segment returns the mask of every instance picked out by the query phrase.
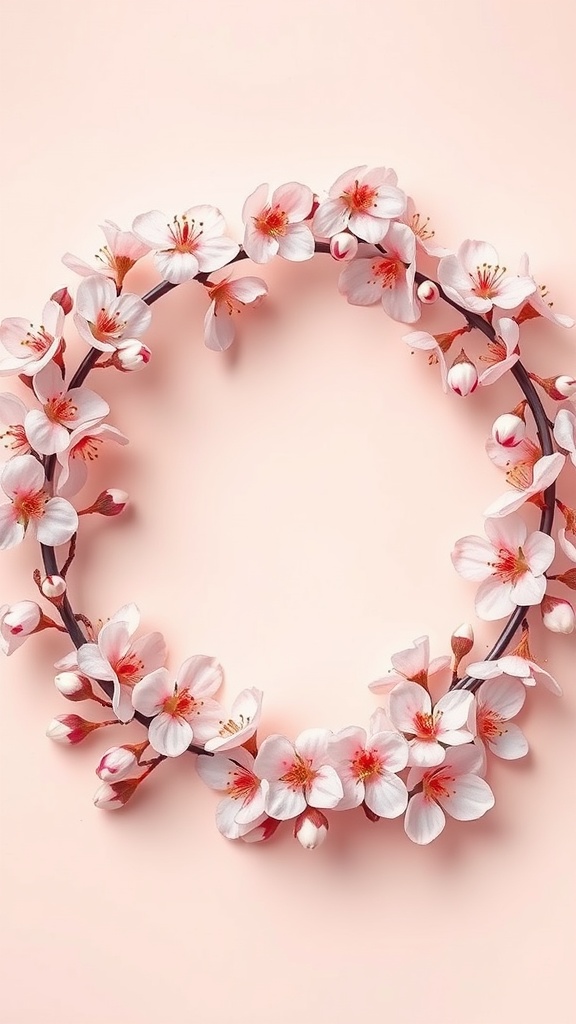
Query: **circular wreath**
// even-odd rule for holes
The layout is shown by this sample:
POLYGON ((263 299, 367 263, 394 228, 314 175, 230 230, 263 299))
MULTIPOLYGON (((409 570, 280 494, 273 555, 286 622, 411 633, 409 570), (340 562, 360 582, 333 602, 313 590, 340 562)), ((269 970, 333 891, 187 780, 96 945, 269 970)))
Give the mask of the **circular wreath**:
POLYGON ((495 804, 486 778, 488 754, 511 760, 527 754, 527 740, 513 720, 524 704, 526 688, 539 680, 557 695, 561 687, 531 654, 528 614, 538 606, 545 626, 557 634, 574 631, 576 616, 570 601, 547 593, 550 580, 576 590, 576 567, 552 573, 557 544, 569 561, 576 562, 576 511, 556 497, 556 481, 568 461, 576 466, 576 417, 568 400, 576 394, 576 380, 566 373, 540 378, 520 362, 520 331, 529 320, 544 317, 565 328, 575 321, 554 311, 522 257, 517 273, 509 272, 490 243, 466 239, 454 253, 442 247, 391 169, 360 166, 343 173, 321 200, 304 184, 260 185, 243 204, 243 245, 226 236, 225 219, 216 207, 201 204, 171 218, 156 210, 136 216, 130 232, 109 221, 102 226, 105 242, 91 265, 67 252, 62 262, 82 277, 74 301, 66 287, 50 296, 37 329, 24 318, 7 318, 0 324, 0 376, 16 376, 28 389, 26 401, 12 393, 0 394, 0 422, 9 456, 0 477, 7 501, 0 506, 0 549, 14 548, 32 533, 40 544, 43 569, 33 575, 45 607, 29 598, 0 608, 0 644, 10 656, 30 636, 48 628, 67 632, 75 649, 57 663, 56 687, 70 701, 96 702, 108 711, 105 720, 88 720, 76 714, 61 714, 48 725, 48 737, 74 746, 96 731, 136 719, 147 730, 144 740, 108 748, 95 770, 101 782, 93 801, 98 808, 122 808, 151 773, 172 758, 192 752, 202 781, 222 794, 216 813, 217 828, 227 839, 266 840, 287 820, 304 848, 314 848, 325 839, 329 825, 325 812, 362 808, 371 821, 402 816, 410 840, 425 845, 441 834, 448 814, 459 820, 478 819, 495 804), (306 729, 293 741, 278 733, 258 740, 263 692, 253 688, 240 692, 227 712, 216 699, 224 674, 215 658, 193 654, 175 674, 166 668, 167 648, 161 632, 138 635, 140 613, 131 603, 97 626, 71 605, 67 580, 75 556, 80 517, 92 514, 113 518, 125 509, 129 496, 117 490, 104 490, 89 506, 76 509, 71 501, 89 480, 90 465, 105 441, 127 444, 127 438, 107 421, 109 404, 84 383, 95 368, 107 368, 126 373, 146 368, 152 353, 141 339, 152 322, 152 306, 174 287, 194 279, 206 290, 205 345, 220 352, 234 341, 234 314, 264 298, 268 285, 256 276, 233 276, 232 268, 245 259, 263 265, 275 257, 304 262, 319 252, 343 263, 338 285, 340 293, 355 306, 381 303, 388 316, 407 324, 417 323, 425 306, 440 300, 463 315, 460 328, 439 334, 411 330, 403 340, 439 367, 443 390, 465 397, 511 373, 521 392, 517 406, 497 417, 486 445, 488 457, 505 471, 509 489, 486 508, 486 538, 467 536, 457 541, 451 555, 455 570, 467 580, 478 583, 474 607, 481 620, 506 620, 488 655, 481 661, 472 661, 473 627, 465 622, 451 636, 452 655, 431 659, 428 636, 418 637, 410 649, 391 655, 392 671, 368 686, 387 695, 364 727, 306 729), (134 265, 151 254, 162 281, 141 298, 124 287, 134 265), (72 376, 66 366, 65 324, 72 311, 75 328, 90 349, 72 376), (476 363, 461 345, 472 331, 483 335, 484 349, 476 363), (437 260, 437 282, 417 267, 422 256, 437 260), (541 512, 538 528, 530 530, 523 515, 531 504, 541 512), (551 420, 541 397, 562 404, 551 420))

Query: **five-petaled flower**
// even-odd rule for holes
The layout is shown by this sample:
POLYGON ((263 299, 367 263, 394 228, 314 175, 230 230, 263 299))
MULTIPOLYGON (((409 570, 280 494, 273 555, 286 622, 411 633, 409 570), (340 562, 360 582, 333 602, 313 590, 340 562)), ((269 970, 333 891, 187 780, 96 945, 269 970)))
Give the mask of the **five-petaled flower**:
POLYGON ((437 838, 444 829, 446 821, 445 812, 454 818, 462 821, 478 819, 494 806, 494 796, 488 784, 479 775, 482 765, 482 751, 472 743, 449 751, 444 762, 439 767, 425 768, 412 768, 408 775, 407 786, 410 791, 421 785, 422 789, 410 798, 404 822, 406 835, 415 843, 425 845, 437 838))
POLYGON ((255 735, 260 720, 263 695, 262 691, 256 688, 247 688, 240 693, 233 702, 229 719, 224 718, 219 724, 218 734, 205 742, 205 749, 212 752, 230 750, 240 747, 245 744, 255 735))
POLYGON ((230 839, 238 839, 265 821, 266 817, 264 808, 266 795, 268 790, 268 783, 256 774, 254 768, 254 756, 244 749, 240 747, 229 756, 219 753, 212 757, 200 755, 196 761, 196 768, 203 781, 211 788, 226 794, 216 808, 216 824, 222 835, 230 839))
POLYGON ((160 668, 147 675, 136 684, 132 693, 132 701, 135 710, 153 719, 149 727, 149 742, 158 753, 170 757, 176 757, 184 753, 193 740, 202 743, 216 735, 223 716, 221 706, 212 698, 222 684, 223 674, 222 668, 213 658, 205 656, 193 656, 183 663, 174 682, 167 668, 160 668))
POLYGON ((258 277, 246 277, 233 280, 228 277, 217 283, 210 283, 208 290, 211 302, 204 321, 204 333, 205 343, 208 348, 215 351, 223 351, 229 348, 234 340, 235 332, 232 316, 240 312, 246 305, 256 305, 269 292, 266 283, 258 277))
POLYGON ((109 278, 114 282, 117 288, 121 289, 126 275, 138 261, 150 251, 150 246, 139 239, 133 232, 124 230, 112 221, 108 220, 101 225, 101 229, 105 237, 106 244, 99 250, 95 257, 96 262, 94 266, 68 252, 63 256, 62 261, 66 267, 83 277, 99 275, 109 278))
POLYGON ((541 602, 546 591, 547 582, 544 574, 553 561, 555 550, 554 539, 539 530, 528 534, 526 523, 516 512, 503 519, 488 519, 484 525, 488 540, 475 536, 465 536, 457 542, 452 552, 452 561, 456 570, 464 579, 480 583, 476 596, 475 605, 478 616, 488 621, 502 618, 512 613, 516 607, 537 605, 541 602))
POLYGON ((450 664, 450 656, 443 656, 432 659, 430 657, 430 645, 428 636, 423 636, 414 640, 412 647, 394 654, 391 657, 393 669, 388 675, 369 684, 369 688, 375 692, 381 692, 401 682, 410 681, 417 683, 428 689, 429 679, 447 668, 450 664))
POLYGON ((536 286, 532 278, 526 275, 522 276, 509 274, 500 263, 498 253, 489 243, 482 241, 466 240, 460 246, 456 254, 444 257, 439 263, 438 274, 440 282, 447 296, 471 311, 482 314, 489 312, 493 306, 503 309, 511 310, 535 292, 536 286))
POLYGON ((328 198, 319 204, 312 221, 312 229, 315 235, 322 238, 329 238, 338 233, 348 229, 361 239, 374 244, 381 242, 389 228, 391 219, 402 216, 406 211, 407 197, 397 186, 397 176, 393 170, 383 167, 367 170, 366 164, 349 169, 337 179, 329 190, 328 198))
POLYGON ((238 244, 224 235, 226 225, 220 210, 211 205, 199 205, 190 208, 180 215, 175 215, 171 221, 162 211, 154 210, 138 215, 133 222, 133 230, 136 236, 155 250, 154 261, 159 272, 166 281, 176 285, 192 279, 200 272, 209 273, 218 270, 233 260, 239 252, 238 244))
POLYGON ((258 776, 268 781, 269 787, 265 802, 266 812, 272 817, 285 821, 298 815, 308 806, 323 808, 335 808, 344 795, 342 783, 331 761, 329 753, 330 732, 326 729, 311 728, 301 733, 293 743, 284 736, 276 734, 268 736, 262 744, 255 761, 255 771, 258 776))
POLYGON ((383 241, 384 253, 372 250, 367 246, 360 246, 358 257, 350 261, 341 272, 338 284, 339 291, 354 305, 372 305, 380 301, 387 314, 398 322, 411 323, 420 318, 420 305, 415 292, 416 247, 415 236, 406 225, 392 222, 383 241))
POLYGON ((84 486, 88 478, 88 466, 98 458, 101 445, 108 440, 112 440, 119 444, 124 445, 128 444, 128 438, 116 428, 106 423, 97 423, 89 426, 81 426, 72 431, 69 438, 68 446, 61 452, 57 452, 57 461, 60 468, 57 477, 57 489, 59 494, 69 497, 76 495, 84 486))
POLYGON ((257 187, 244 203, 242 216, 245 226, 244 249, 250 259, 259 264, 267 263, 277 254, 290 261, 302 261, 311 258, 314 253, 314 239, 310 227, 304 223, 311 211, 313 203, 313 193, 308 187, 296 182, 290 182, 276 188, 268 202, 269 185, 265 183, 257 187))
POLYGON ((388 713, 393 726, 410 737, 408 764, 423 767, 438 765, 445 759, 445 746, 455 746, 471 742, 474 737, 466 725, 473 699, 472 693, 461 690, 452 690, 442 696, 434 706, 427 690, 416 682, 400 682, 390 693, 388 713))
POLYGON ((409 747, 404 737, 397 732, 392 731, 372 732, 368 735, 363 728, 350 727, 342 730, 329 740, 329 753, 343 785, 344 795, 338 806, 338 811, 356 807, 363 803, 378 817, 393 818, 403 813, 406 808, 408 796, 405 784, 398 776, 398 772, 405 768, 408 762, 409 747))
POLYGON ((74 321, 80 336, 91 346, 105 352, 114 352, 120 345, 138 338, 148 329, 152 316, 151 308, 138 296, 130 293, 117 294, 116 288, 112 280, 106 277, 94 276, 82 281, 78 288, 74 321))
POLYGON ((36 329, 25 318, 6 318, 0 324, 0 343, 6 351, 7 355, 0 358, 0 376, 19 374, 33 376, 53 359, 60 349, 65 319, 64 311, 57 302, 49 300, 44 307, 42 325, 36 329))
POLYGON ((33 449, 41 454, 50 455, 64 451, 69 446, 71 432, 96 423, 104 418, 110 410, 108 404, 96 393, 84 387, 68 389, 56 364, 51 362, 34 376, 33 381, 34 392, 43 408, 30 410, 25 417, 24 425, 26 434, 33 449))
POLYGON ((473 678, 486 680, 496 678, 504 674, 519 679, 526 686, 535 686, 537 678, 541 678, 543 683, 550 692, 557 696, 562 696, 562 689, 554 677, 537 663, 530 649, 529 642, 529 627, 524 623, 520 640, 516 647, 507 654, 497 659, 471 663, 467 667, 467 674, 473 678))
POLYGON ((493 754, 504 759, 516 759, 524 756, 528 750, 528 745, 525 737, 520 728, 509 720, 517 715, 524 705, 526 689, 517 678, 500 676, 487 679, 477 690, 471 725, 477 737, 476 741, 486 745, 493 754))
POLYGON ((51 546, 58 546, 70 540, 78 526, 78 515, 72 505, 62 497, 51 497, 46 488, 45 472, 42 465, 32 454, 14 456, 4 467, 0 476, 0 485, 10 503, 0 505, 0 550, 14 547, 21 543, 28 529, 34 532, 39 543, 51 546))

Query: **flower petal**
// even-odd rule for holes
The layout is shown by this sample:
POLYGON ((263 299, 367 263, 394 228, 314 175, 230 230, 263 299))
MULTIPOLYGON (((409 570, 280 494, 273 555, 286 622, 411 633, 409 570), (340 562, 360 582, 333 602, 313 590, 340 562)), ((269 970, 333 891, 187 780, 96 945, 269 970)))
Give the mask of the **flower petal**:
POLYGON ((44 513, 42 517, 35 525, 37 539, 42 544, 56 547, 69 541, 78 528, 78 514, 71 504, 65 499, 60 497, 55 497, 48 500, 44 507, 44 513))
POLYGON ((397 775, 387 772, 373 780, 365 780, 365 803, 375 814, 385 818, 394 818, 402 814, 406 810, 408 799, 408 792, 405 784, 397 775))
POLYGON ((185 719, 163 712, 154 718, 149 727, 148 735, 151 746, 160 754, 169 757, 177 757, 185 752, 193 739, 193 731, 191 725, 185 719))
POLYGON ((452 781, 449 793, 439 793, 437 799, 444 810, 457 820, 465 821, 478 819, 494 806, 494 796, 488 784, 484 780, 473 774, 463 774, 452 781))
POLYGON ((406 835, 415 843, 422 845, 427 845, 439 836, 444 829, 446 820, 442 809, 433 801, 426 798, 422 792, 411 797, 407 808, 404 825, 406 835))

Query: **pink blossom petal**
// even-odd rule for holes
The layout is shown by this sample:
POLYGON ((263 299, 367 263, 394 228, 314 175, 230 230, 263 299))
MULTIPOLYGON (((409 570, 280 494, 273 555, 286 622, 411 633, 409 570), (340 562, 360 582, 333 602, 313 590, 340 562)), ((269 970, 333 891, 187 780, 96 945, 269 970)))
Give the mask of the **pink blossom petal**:
MULTIPOLYGON (((476 695, 479 708, 487 708, 504 720, 508 720, 516 715, 524 705, 526 693, 525 687, 515 678, 488 678, 479 688, 476 695)), ((467 674, 471 674, 469 668, 467 674)))
POLYGON ((218 804, 216 810, 216 823, 218 830, 225 838, 233 840, 240 838, 244 831, 247 831, 253 825, 243 826, 236 821, 237 813, 239 809, 239 800, 228 797, 224 797, 218 804))
POLYGON ((190 714, 186 716, 188 720, 192 725, 196 741, 205 745, 207 749, 210 741, 219 734, 219 730, 225 715, 223 707, 215 700, 211 698, 203 698, 195 706, 190 714))
POLYGON ((309 761, 314 765, 321 762, 327 755, 330 733, 328 729, 314 728, 310 728, 300 733, 296 740, 294 745, 297 753, 309 761))
POLYGON ((472 774, 464 774, 451 781, 449 794, 442 793, 438 795, 438 801, 444 810, 457 820, 465 821, 478 819, 494 806, 494 796, 488 784, 482 779, 472 774))
POLYGON ((573 455, 576 451, 576 415, 564 407, 557 413, 554 424, 554 437, 559 446, 573 455))
POLYGON ((230 281, 228 288, 230 296, 246 305, 254 303, 264 296, 268 293, 268 285, 260 278, 252 276, 247 276, 230 281))
POLYGON ((555 543, 552 537, 540 531, 535 531, 528 536, 523 548, 524 553, 529 564, 532 572, 537 575, 545 572, 549 567, 554 559, 555 551, 555 543))
POLYGON ((115 284, 108 278, 99 275, 95 275, 79 283, 76 298, 76 313, 86 321, 95 322, 99 311, 103 309, 107 309, 113 304, 117 297, 115 284))
POLYGON ((476 594, 475 604, 476 614, 485 621, 494 621, 505 617, 511 614, 517 606, 512 597, 512 583, 501 583, 496 577, 491 577, 480 584, 476 594))
POLYGON ((25 421, 25 431, 31 446, 36 451, 45 455, 52 455, 65 451, 69 444, 70 435, 66 427, 49 419, 43 410, 33 409, 27 413, 25 421))
POLYGON ((154 262, 158 271, 164 280, 174 284, 181 284, 196 277, 199 271, 199 262, 195 254, 188 252, 181 252, 173 250, 157 251, 154 256, 154 262))
POLYGON ((446 752, 446 756, 442 771, 461 775, 471 773, 478 774, 482 760, 482 752, 473 744, 471 743, 464 746, 459 746, 451 749, 446 752))
POLYGON ((254 791, 252 796, 245 798, 242 803, 237 809, 236 818, 236 822, 240 825, 251 825, 265 813, 265 799, 268 789, 268 784, 264 780, 254 791))
POLYGON ((0 505, 0 550, 7 550, 15 547, 23 541, 25 534, 25 529, 23 525, 16 520, 14 510, 11 504, 0 505))
POLYGON ((414 640, 412 647, 396 653, 392 655, 391 662, 397 673, 409 679, 412 679, 428 671, 430 656, 430 648, 428 636, 423 636, 414 640))
POLYGON ((442 809, 433 801, 426 798, 422 792, 411 797, 406 813, 404 825, 406 834, 413 842, 422 845, 427 845, 439 836, 444 829, 446 820, 442 809))
POLYGON ((308 225, 303 223, 289 224, 284 235, 278 237, 278 251, 280 256, 285 259, 298 262, 310 259, 314 254, 314 239, 311 231, 308 225))
POLYGON ((452 729, 444 731, 439 737, 442 743, 447 744, 454 747, 459 745, 471 743, 474 738, 473 733, 468 729, 460 728, 462 729, 452 729))
POLYGON ((134 708, 132 702, 132 688, 116 681, 115 684, 112 702, 113 710, 119 720, 124 723, 130 722, 134 716, 134 708))
POLYGON ((495 383, 516 364, 520 354, 516 353, 505 359, 498 361, 490 366, 479 375, 479 382, 481 386, 488 386, 495 383))
POLYGON ((466 722, 473 699, 473 694, 462 690, 452 690, 442 696, 437 703, 434 710, 434 715, 438 720, 438 738, 444 742, 443 736, 447 731, 461 728, 466 722))
POLYGON ((457 255, 466 272, 473 275, 481 265, 485 264, 496 267, 499 263, 499 257, 495 248, 487 242, 467 239, 459 247, 457 255))
POLYGON ((193 739, 193 731, 191 726, 185 719, 163 712, 156 716, 150 724, 148 733, 150 744, 158 753, 168 757, 177 757, 185 752, 193 739))
POLYGON ((33 383, 34 392, 39 401, 44 404, 52 398, 63 395, 66 390, 66 386, 63 380, 61 371, 55 363, 51 362, 34 376, 33 383))
POLYGON ((306 799, 301 789, 295 790, 281 782, 271 781, 265 802, 266 806, 266 811, 270 816, 279 820, 288 820, 295 817, 305 809, 306 805, 306 799))
MULTIPOLYGON (((373 201, 373 206, 374 216, 380 218, 390 220, 388 219, 399 217, 405 213, 407 201, 405 193, 400 189, 390 184, 382 184, 378 186, 378 192, 373 201)), ((372 171, 365 178, 363 183, 368 184, 373 183, 367 179, 371 179, 372 171)))
POLYGON ((254 769, 259 778, 275 781, 288 771, 295 759, 295 751, 293 746, 287 738, 278 734, 272 734, 265 739, 260 748, 255 760, 254 769))
POLYGON ((208 237, 203 235, 197 247, 196 253, 199 271, 203 273, 210 272, 220 269, 229 263, 238 255, 239 249, 239 245, 231 239, 224 237, 208 237))
POLYGON ((510 594, 511 598, 517 606, 532 606, 540 604, 544 597, 546 590, 547 582, 544 576, 535 577, 532 573, 527 572, 513 585, 510 594))
POLYGON ((87 426, 105 418, 110 411, 109 405, 98 395, 94 392, 86 388, 75 388, 68 391, 68 397, 76 408, 76 412, 69 420, 70 429, 76 428, 80 425, 87 426))
POLYGON ((510 310, 523 303, 536 289, 536 285, 532 278, 513 275, 507 275, 498 286, 496 295, 494 299, 494 304, 499 308, 510 310))
POLYGON ((466 580, 476 582, 487 580, 492 571, 491 564, 494 559, 494 553, 492 545, 483 538, 476 536, 470 535, 464 537, 457 541, 451 555, 452 562, 457 572, 466 580))
POLYGON ((405 675, 394 672, 389 672, 387 675, 368 684, 368 688, 374 692, 379 693, 388 691, 392 687, 405 680, 405 675))
POLYGON ((244 224, 250 223, 253 218, 257 218, 260 215, 267 204, 269 190, 269 186, 266 182, 256 188, 248 197, 244 203, 242 213, 242 219, 244 224))
MULTIPOLYGON (((394 191, 401 191, 396 189, 398 177, 395 171, 391 168, 381 166, 368 170, 362 177, 362 183, 379 189, 383 185, 394 187, 394 191)), ((405 195, 401 192, 405 207, 407 199, 405 195)), ((396 217, 401 214, 395 214, 396 217)))
POLYGON ((431 660, 428 671, 429 678, 443 671, 451 665, 451 658, 448 656, 440 656, 431 660))
POLYGON ((529 749, 527 740, 521 730, 516 724, 507 722, 501 734, 495 737, 487 739, 487 744, 492 753, 503 759, 509 760, 521 758, 527 754, 529 749))
POLYGON ((407 741, 400 733, 391 731, 382 731, 371 736, 368 746, 370 750, 375 750, 383 762, 387 771, 392 772, 398 772, 405 768, 407 764, 409 751, 407 741))
POLYGON ((567 557, 573 561, 576 561, 576 545, 568 539, 566 528, 561 528, 558 533, 558 541, 561 549, 567 557))
POLYGON ((60 497, 55 497, 48 500, 44 507, 44 513, 41 519, 34 524, 37 539, 41 544, 56 547, 69 541, 78 528, 78 514, 71 504, 66 500, 60 497))
POLYGON ((140 612, 138 606, 133 602, 124 605, 115 613, 110 618, 109 622, 124 623, 128 630, 128 634, 131 638, 140 626, 140 612))
MULTIPOLYGON (((237 767, 228 756, 217 753, 213 756, 207 756, 199 755, 196 761, 196 769, 203 782, 212 789, 219 791, 227 791, 238 771, 237 767)), ((234 759, 251 772, 253 768, 254 758, 241 748, 235 752, 234 759)))
POLYGON ((486 509, 484 516, 491 518, 500 518, 514 512, 532 496, 546 490, 558 477, 565 463, 565 457, 559 453, 541 457, 534 465, 532 484, 527 488, 520 490, 510 490, 495 501, 486 509))
POLYGON ((132 652, 137 659, 142 662, 144 674, 147 674, 163 666, 167 656, 167 650, 165 640, 163 636, 160 632, 151 632, 135 640, 132 645, 132 652))
POLYGON ((190 223, 194 222, 202 227, 202 241, 206 237, 221 236, 225 229, 225 219, 220 209, 210 204, 200 204, 189 208, 184 212, 184 216, 190 223))
POLYGON ((135 710, 148 717, 153 717, 163 708, 164 702, 174 693, 174 686, 170 674, 166 668, 159 668, 146 676, 136 684, 132 692, 132 700, 135 710))
POLYGON ((314 215, 311 226, 314 235, 321 238, 329 238, 343 231, 347 228, 350 216, 349 211, 345 203, 339 198, 333 198, 321 203, 314 215))
POLYGON ((161 249, 169 247, 173 241, 172 233, 170 227, 167 216, 159 210, 152 210, 135 217, 133 224, 133 230, 136 236, 147 244, 155 248, 161 249))
POLYGON ((89 643, 79 647, 77 655, 77 665, 80 671, 91 678, 96 680, 117 681, 117 676, 115 671, 111 666, 108 660, 102 654, 97 644, 93 643, 89 643))
POLYGON ((29 454, 13 457, 3 468, 0 480, 3 491, 10 498, 14 498, 24 493, 37 493, 42 490, 45 480, 45 475, 43 467, 35 457, 29 454))
POLYGON ((372 271, 373 259, 366 259, 362 258, 352 260, 343 268, 338 281, 338 289, 341 294, 345 295, 349 303, 356 305, 373 305, 381 299, 382 289, 381 285, 374 276, 372 271))
POLYGON ((388 818, 394 818, 404 813, 407 807, 408 795, 405 784, 397 775, 387 772, 373 780, 366 780, 365 787, 365 801, 370 810, 381 817, 388 818))
POLYGON ((432 707, 430 695, 424 688, 416 683, 407 681, 398 684, 391 692, 389 696, 389 713, 395 727, 402 732, 412 733, 416 731, 415 719, 418 714, 430 714, 432 707))
POLYGON ((176 681, 179 689, 189 689, 197 699, 213 696, 221 687, 223 680, 223 668, 213 657, 197 655, 186 660, 182 665, 178 673, 176 681))
POLYGON ((428 740, 416 738, 409 741, 409 752, 408 765, 429 768, 442 764, 445 757, 445 750, 439 743, 433 740, 428 740))
POLYGON ((213 351, 224 351, 228 349, 234 341, 235 335, 235 327, 231 317, 225 308, 216 309, 216 304, 212 302, 207 311, 204 320, 204 339, 206 347, 213 351))
POLYGON ((280 186, 272 193, 271 206, 279 206, 282 211, 288 215, 290 223, 302 221, 310 215, 314 198, 312 191, 309 187, 297 182, 290 182, 280 186))
POLYGON ((7 393, 0 393, 0 423, 10 426, 20 426, 24 424, 27 408, 23 402, 14 395, 7 393))
POLYGON ((130 635, 127 622, 119 620, 106 623, 101 630, 98 637, 98 646, 102 655, 110 665, 115 666, 128 652, 130 645, 130 635))
POLYGON ((414 280, 414 269, 412 266, 394 288, 386 288, 382 290, 381 298, 383 307, 390 318, 402 323, 409 324, 419 320, 421 313, 420 304, 415 295, 414 280))
POLYGON ((343 796, 343 790, 342 783, 335 769, 328 765, 323 765, 317 771, 308 791, 308 804, 313 807, 324 808, 334 808, 343 796))
POLYGON ((489 519, 485 524, 485 531, 494 548, 498 550, 501 548, 512 551, 524 546, 528 534, 527 525, 520 515, 511 515, 502 520, 489 519))
POLYGON ((367 170, 367 164, 354 167, 342 173, 335 181, 329 190, 329 195, 331 198, 339 196, 352 190, 357 182, 363 181, 367 170))
POLYGON ((359 238, 372 244, 381 243, 389 227, 389 220, 385 219, 362 212, 352 212, 349 217, 349 229, 359 238))

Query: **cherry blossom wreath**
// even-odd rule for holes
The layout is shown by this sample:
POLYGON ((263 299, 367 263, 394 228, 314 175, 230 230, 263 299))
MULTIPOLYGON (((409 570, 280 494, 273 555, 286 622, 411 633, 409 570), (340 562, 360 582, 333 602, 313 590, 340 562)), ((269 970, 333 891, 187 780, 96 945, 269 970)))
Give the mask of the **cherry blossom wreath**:
POLYGON ((371 821, 403 815, 405 832, 417 844, 427 844, 443 832, 446 812, 460 821, 478 819, 495 804, 486 778, 488 754, 516 760, 529 749, 519 726, 512 722, 537 679, 558 695, 561 687, 531 654, 528 612, 539 605, 544 626, 558 634, 574 631, 576 616, 569 600, 546 593, 550 580, 576 590, 576 567, 552 573, 557 541, 562 553, 576 563, 576 511, 556 497, 556 481, 568 461, 576 466, 576 417, 568 400, 576 394, 576 379, 564 374, 541 378, 520 362, 519 336, 527 321, 543 317, 566 328, 575 321, 553 311, 544 288, 536 286, 525 255, 516 274, 505 269, 491 244, 466 239, 455 254, 442 247, 390 169, 361 166, 341 174, 321 201, 307 186, 291 181, 270 192, 262 183, 243 206, 244 238, 241 246, 226 236, 223 215, 214 206, 198 205, 171 219, 157 210, 137 216, 129 232, 108 221, 102 227, 106 242, 93 266, 67 253, 62 262, 82 277, 74 302, 67 288, 51 295, 36 329, 24 318, 7 318, 0 324, 0 375, 18 377, 34 407, 12 393, 0 394, 1 435, 10 457, 1 471, 0 484, 8 501, 0 506, 0 549, 14 548, 32 533, 40 543, 43 571, 34 571, 35 586, 62 623, 29 598, 0 608, 0 644, 9 656, 31 635, 49 628, 68 633, 75 650, 57 662, 56 687, 69 701, 92 701, 108 710, 103 722, 65 713, 52 720, 46 734, 58 743, 78 744, 97 730, 136 719, 147 730, 144 740, 108 748, 95 770, 101 782, 93 801, 101 809, 124 807, 144 780, 167 760, 192 751, 200 779, 223 795, 215 811, 218 830, 227 838, 255 842, 269 839, 283 822, 292 820, 294 835, 306 849, 324 841, 329 825, 325 812, 362 808, 371 821), (165 666, 167 651, 161 632, 138 635, 140 612, 132 603, 95 625, 69 603, 67 577, 75 555, 80 516, 114 517, 123 511, 129 497, 119 490, 104 490, 89 506, 76 509, 71 501, 89 480, 90 465, 105 442, 127 443, 127 438, 107 421, 109 404, 84 383, 100 367, 127 373, 145 368, 152 354, 141 339, 151 323, 153 304, 176 286, 195 279, 206 291, 205 345, 218 352, 234 341, 234 314, 264 298, 268 285, 256 276, 232 277, 234 265, 245 259, 264 265, 278 255, 288 261, 308 261, 317 252, 343 262, 338 289, 354 306, 380 304, 392 319, 411 325, 420 319, 422 307, 441 300, 462 315, 462 325, 441 335, 412 330, 403 340, 439 368, 443 390, 465 397, 511 373, 523 394, 515 408, 497 417, 486 445, 488 457, 505 471, 509 488, 486 509, 486 538, 467 536, 457 541, 450 557, 463 579, 478 583, 474 609, 481 620, 507 620, 484 660, 467 662, 474 645, 473 628, 466 622, 451 634, 452 657, 431 658, 427 635, 391 658, 393 669, 369 688, 386 696, 365 727, 305 729, 294 741, 276 734, 257 741, 263 694, 253 687, 238 694, 228 713, 216 699, 224 672, 214 657, 190 656, 174 676, 165 666), (136 263, 151 254, 162 281, 142 297, 125 290, 125 282, 136 263), (90 349, 71 377, 65 363, 65 323, 72 310, 75 328, 90 349), (474 331, 485 345, 476 364, 460 345, 474 331), (421 258, 437 260, 437 282, 417 268, 421 258), (540 514, 538 529, 530 529, 523 516, 534 505, 540 514), (443 696, 433 701, 429 681, 445 679, 443 696), (551 420, 539 393, 561 406, 551 420))

